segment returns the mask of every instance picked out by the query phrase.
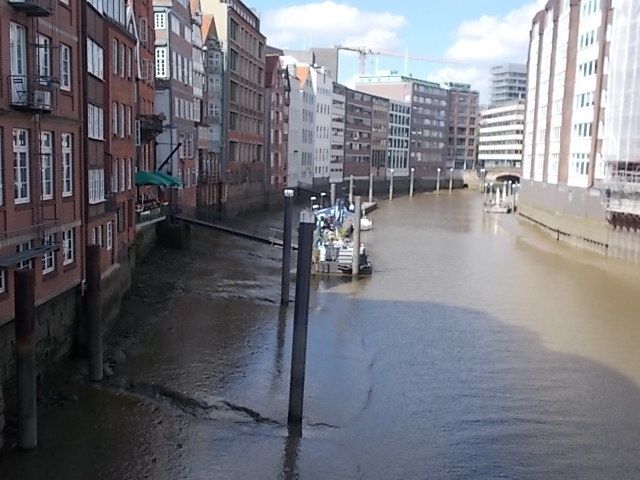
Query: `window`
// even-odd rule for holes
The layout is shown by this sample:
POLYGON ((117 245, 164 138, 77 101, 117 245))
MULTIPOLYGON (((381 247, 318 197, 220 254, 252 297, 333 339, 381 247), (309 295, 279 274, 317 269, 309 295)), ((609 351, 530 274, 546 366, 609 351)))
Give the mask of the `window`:
POLYGON ((132 133, 132 109, 130 106, 126 106, 126 133, 128 137, 131 137, 132 133))
POLYGON ((112 135, 117 137, 118 133, 118 124, 119 126, 118 117, 118 103, 116 102, 112 102, 112 135))
POLYGON ((155 24, 155 29, 158 30, 163 30, 167 28, 167 16, 166 12, 156 12, 154 16, 155 24))
POLYGON ((66 91, 71 91, 71 49, 67 45, 61 44, 60 49, 60 89, 66 91))
POLYGON ((127 70, 126 74, 128 79, 131 79, 132 75, 132 51, 131 49, 127 47, 126 52, 126 60, 127 70))
POLYGON ((62 193, 63 197, 67 197, 73 195, 73 171, 72 134, 68 133, 62 133, 62 193))
POLYGON ((167 78, 167 47, 157 47, 155 50, 155 73, 156 77, 161 78, 167 78))
POLYGON ((120 162, 120 191, 123 192, 125 191, 126 177, 125 163, 125 159, 121 159, 120 162))
POLYGON ((133 159, 129 158, 128 162, 127 189, 131 189, 132 188, 133 168, 133 159))
MULTIPOLYGON (((16 253, 28 252, 32 247, 32 243, 33 242, 29 241, 16 245, 16 253)), ((16 265, 16 269, 20 270, 23 269, 27 269, 31 268, 31 258, 21 261, 16 265)))
POLYGON ((88 137, 95 140, 104 140, 104 126, 103 122, 104 118, 104 113, 102 108, 92 104, 88 104, 87 116, 88 126, 88 137))
POLYGON ((40 154, 41 154, 42 194, 42 200, 49 200, 53 198, 53 132, 47 131, 42 131, 40 135, 41 149, 40 154))
POLYGON ((148 35, 148 23, 147 18, 141 18, 140 21, 140 31, 139 31, 141 43, 145 44, 147 43, 148 35))
POLYGON ((119 70, 119 63, 118 42, 116 39, 112 39, 112 71, 113 75, 117 75, 117 74, 119 70))
POLYGON ((101 14, 104 12, 103 0, 88 0, 88 3, 92 6, 101 14))
POLYGON ((96 204, 105 201, 104 174, 104 169, 92 169, 88 171, 89 193, 89 204, 96 204))
POLYGON ((119 47, 120 57, 120 75, 123 79, 125 77, 126 63, 126 48, 124 44, 120 43, 120 49, 119 47))
POLYGON ((91 74, 98 78, 103 79, 104 72, 103 57, 103 48, 91 39, 91 38, 87 38, 87 71, 91 74))
POLYGON ((74 252, 75 228, 73 228, 63 232, 63 265, 68 265, 74 262, 74 252))
POLYGON ((5 270, 0 270, 0 293, 5 293, 6 291, 6 275, 5 270))
POLYGON ((40 78, 40 81, 46 83, 52 75, 51 60, 51 40, 49 37, 39 34, 37 38, 38 43, 37 47, 38 55, 38 74, 40 78))
POLYGON ((106 246, 107 250, 111 250, 113 246, 113 222, 111 221, 106 224, 106 246))
POLYGON ((28 203, 30 198, 29 162, 28 139, 28 131, 24 129, 13 129, 13 143, 14 165, 14 180, 15 190, 14 199, 16 204, 28 203))
POLYGON ((119 104, 119 129, 120 137, 123 138, 125 137, 125 108, 124 104, 119 104))
MULTIPOLYGON (((45 275, 54 271, 55 269, 55 250, 51 250, 44 253, 42 259, 42 274, 45 275)), ((53 247, 55 240, 53 235, 47 235, 43 240, 43 247, 53 247)))

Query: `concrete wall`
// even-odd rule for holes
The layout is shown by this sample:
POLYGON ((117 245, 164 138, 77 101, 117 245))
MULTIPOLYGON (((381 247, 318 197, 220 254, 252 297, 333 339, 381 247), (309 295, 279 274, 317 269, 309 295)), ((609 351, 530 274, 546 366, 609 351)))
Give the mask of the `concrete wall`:
POLYGON ((518 211, 522 220, 536 225, 560 241, 576 247, 589 250, 610 257, 633 262, 640 262, 640 233, 614 229, 606 220, 606 210, 599 192, 575 188, 561 189, 555 186, 536 182, 524 181, 518 196, 518 211))

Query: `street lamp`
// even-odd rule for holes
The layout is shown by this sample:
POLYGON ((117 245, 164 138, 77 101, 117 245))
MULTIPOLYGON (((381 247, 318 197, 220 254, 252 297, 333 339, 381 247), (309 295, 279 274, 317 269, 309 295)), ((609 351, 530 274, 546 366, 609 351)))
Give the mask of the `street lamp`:
POLYGON ((394 173, 395 171, 392 167, 390 170, 390 177, 389 196, 389 200, 393 200, 394 180, 394 173))
POLYGON ((453 192, 452 191, 453 179, 453 172, 454 168, 452 167, 450 167, 449 186, 449 193, 453 192))
POLYGON ((410 183, 409 196, 412 197, 413 197, 414 191, 414 180, 415 168, 413 167, 411 167, 410 172, 410 183))
POLYGON ((438 195, 440 188, 440 181, 441 169, 439 166, 437 169, 437 177, 436 192, 438 195))

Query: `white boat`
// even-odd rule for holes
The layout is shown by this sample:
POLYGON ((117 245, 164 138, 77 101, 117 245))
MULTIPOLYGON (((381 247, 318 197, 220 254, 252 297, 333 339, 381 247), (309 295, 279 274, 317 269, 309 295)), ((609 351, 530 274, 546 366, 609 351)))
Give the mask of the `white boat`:
POLYGON ((360 221, 360 227, 361 231, 368 231, 372 229, 373 228, 373 224, 372 220, 365 216, 363 216, 360 221))

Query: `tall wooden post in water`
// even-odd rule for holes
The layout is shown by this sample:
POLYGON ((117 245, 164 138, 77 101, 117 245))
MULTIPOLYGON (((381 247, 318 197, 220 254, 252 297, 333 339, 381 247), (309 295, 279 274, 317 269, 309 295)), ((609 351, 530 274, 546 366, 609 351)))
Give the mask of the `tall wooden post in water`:
POLYGON ((369 180, 369 187, 368 198, 368 202, 371 203, 373 202, 373 181, 374 177, 373 173, 370 173, 369 180))
POLYGON ((16 363, 17 405, 18 415, 18 448, 23 449, 31 449, 37 446, 36 368, 35 341, 35 275, 32 269, 26 270, 16 270, 14 275, 15 283, 15 313, 16 363))
POLYGON ((103 377, 103 356, 102 333, 101 279, 101 265, 100 259, 101 253, 101 247, 98 245, 88 245, 87 250, 87 317, 88 345, 89 355, 89 370, 90 380, 95 381, 100 381, 103 377))
POLYGON ((294 191, 291 189, 284 189, 284 210, 283 233, 283 248, 282 267, 281 290, 281 306, 288 306, 290 297, 290 276, 291 264, 292 216, 294 191))
POLYGON ((410 181, 409 196, 412 197, 413 197, 414 193, 414 180, 415 168, 413 167, 411 167, 410 172, 410 181))
POLYGON ((360 220, 362 217, 362 196, 355 196, 355 205, 353 223, 354 230, 353 233, 353 242, 352 267, 352 275, 356 277, 359 273, 359 262, 360 240, 360 235, 361 227, 360 220))
POLYGON ((389 200, 393 200, 394 186, 394 168, 390 169, 390 175, 389 194, 389 200))
POLYGON ((292 351, 288 422, 289 432, 300 437, 302 431, 302 426, 306 356, 308 322, 309 310, 309 298, 312 258, 313 237, 316 224, 315 213, 308 211, 304 211, 300 213, 298 255, 296 278, 295 304, 292 351))

